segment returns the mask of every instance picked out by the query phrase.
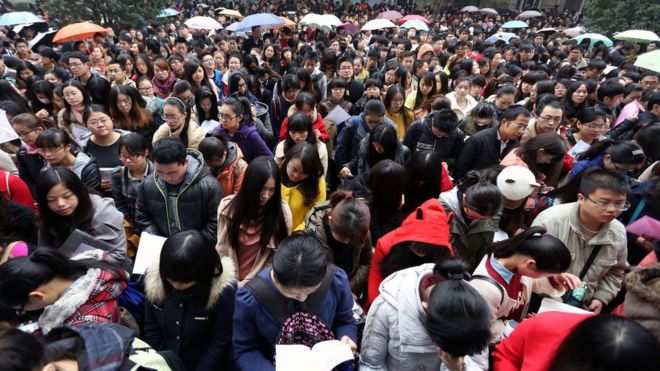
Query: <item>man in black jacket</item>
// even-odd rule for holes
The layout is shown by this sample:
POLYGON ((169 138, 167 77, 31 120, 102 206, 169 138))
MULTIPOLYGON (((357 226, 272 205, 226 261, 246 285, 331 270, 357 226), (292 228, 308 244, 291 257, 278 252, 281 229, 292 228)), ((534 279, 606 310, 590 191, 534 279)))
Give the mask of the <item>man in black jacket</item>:
POLYGON ((363 96, 364 92, 364 88, 362 83, 354 79, 353 59, 349 57, 344 56, 339 59, 337 66, 337 75, 347 81, 347 92, 346 90, 347 98, 353 105, 363 96))
POLYGON ((530 118, 530 112, 522 106, 518 105, 510 106, 503 114, 499 126, 480 131, 469 138, 466 142, 457 161, 453 175, 455 179, 461 179, 468 171, 482 169, 497 164, 513 149, 518 146, 520 137, 526 129, 530 118))
POLYGON ((403 144, 413 152, 426 151, 431 151, 436 152, 447 165, 449 169, 453 169, 456 161, 464 145, 464 134, 461 130, 457 128, 458 122, 458 116, 450 109, 443 109, 438 111, 434 111, 423 119, 412 124, 404 137, 403 144))
POLYGON ((217 236, 217 209, 223 194, 216 179, 209 174, 202 155, 197 150, 186 149, 183 143, 175 138, 164 138, 155 143, 152 157, 155 171, 141 183, 136 205, 135 225, 138 233, 145 231, 152 234, 168 237, 180 231, 194 229, 200 231, 211 244, 215 244, 217 236))

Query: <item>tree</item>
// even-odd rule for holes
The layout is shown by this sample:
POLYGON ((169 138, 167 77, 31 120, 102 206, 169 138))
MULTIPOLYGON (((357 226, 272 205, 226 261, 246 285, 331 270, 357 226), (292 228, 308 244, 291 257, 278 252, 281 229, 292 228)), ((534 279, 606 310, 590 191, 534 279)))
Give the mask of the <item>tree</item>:
POLYGON ((110 26, 117 29, 125 26, 134 27, 141 27, 146 25, 156 19, 157 14, 166 7, 167 0, 53 0, 48 2, 44 5, 52 20, 57 20, 62 25, 88 20, 92 21, 98 24, 110 26))
POLYGON ((590 31, 612 36, 612 34, 630 29, 642 29, 656 31, 658 22, 660 19, 660 3, 653 1, 629 0, 590 0, 583 6, 584 23, 590 31))

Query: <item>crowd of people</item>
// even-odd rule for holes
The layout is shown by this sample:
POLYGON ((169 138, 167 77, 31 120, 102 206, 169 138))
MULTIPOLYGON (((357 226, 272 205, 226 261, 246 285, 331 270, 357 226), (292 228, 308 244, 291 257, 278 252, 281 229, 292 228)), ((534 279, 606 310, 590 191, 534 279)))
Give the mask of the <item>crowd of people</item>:
MULTIPOLYGON (((252 27, 247 33, 190 29, 184 21, 194 15, 210 15, 227 27, 233 20, 207 4, 171 4, 182 13, 143 28, 126 27, 72 43, 29 46, 35 32, 29 27, 4 33, 0 63, 0 108, 7 120, 4 132, 17 138, 0 144, 0 370, 154 369, 159 370, 275 370, 279 345, 339 340, 355 357, 329 366, 341 370, 656 370, 660 361, 660 141, 660 72, 634 66, 635 58, 656 49, 658 42, 577 43, 560 31, 540 32, 543 27, 574 27, 580 17, 553 9, 508 40, 492 37, 515 13, 494 16, 445 8, 440 14, 408 4, 398 7, 362 3, 336 8, 343 21, 358 28, 252 27), (393 28, 359 32, 359 27, 387 8, 430 17, 429 31, 393 28), (150 235, 165 237, 163 247, 144 271, 133 271, 139 249, 155 249, 150 235)), ((335 12, 330 4, 315 1, 304 3, 223 4, 244 14, 269 11, 297 20, 307 12, 335 12)))

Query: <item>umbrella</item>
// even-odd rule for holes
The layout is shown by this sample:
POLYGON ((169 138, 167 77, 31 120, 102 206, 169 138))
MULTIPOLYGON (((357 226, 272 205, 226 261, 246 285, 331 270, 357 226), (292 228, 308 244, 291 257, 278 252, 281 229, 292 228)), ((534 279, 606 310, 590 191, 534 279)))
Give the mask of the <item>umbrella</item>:
POLYGON ((498 15, 498 13, 495 9, 491 8, 483 8, 479 10, 480 13, 492 15, 498 15))
POLYGON ((660 73, 660 50, 653 50, 655 51, 648 52, 638 56, 634 64, 635 66, 643 68, 654 71, 657 73, 660 73))
POLYGON ((566 35, 570 37, 575 37, 586 32, 585 28, 581 26, 576 26, 578 27, 568 28, 561 31, 566 35))
POLYGON ((336 16, 332 14, 325 14, 320 17, 324 20, 324 21, 332 26, 337 27, 343 24, 343 22, 336 16))
POLYGON ((558 32, 555 28, 549 27, 551 28, 544 28, 540 30, 537 31, 537 33, 543 33, 552 34, 558 32))
POLYGON ((238 26, 237 31, 250 31, 252 27, 259 26, 265 28, 270 28, 282 25, 286 23, 274 14, 270 13, 257 13, 248 16, 243 19, 238 26))
POLYGON ((500 33, 497 33, 492 35, 484 41, 493 44, 500 40, 505 42, 505 44, 509 42, 511 38, 515 37, 519 37, 517 35, 513 33, 504 32, 500 33))
POLYGON ((593 48, 595 43, 599 41, 601 41, 608 47, 612 47, 613 43, 610 39, 603 35, 595 33, 587 33, 585 34, 579 35, 571 39, 574 40, 579 44, 585 39, 590 39, 589 48, 593 48))
POLYGON ((169 8, 162 10, 157 16, 157 18, 164 18, 169 17, 176 16, 181 13, 180 12, 176 10, 171 8, 169 8))
POLYGON ((57 31, 50 31, 46 32, 42 32, 37 34, 33 39, 29 41, 28 45, 32 51, 38 51, 38 47, 44 45, 52 45, 54 36, 57 31))
POLYGON ((287 27, 288 28, 294 28, 296 27, 296 23, 289 19, 285 17, 279 16, 279 18, 285 23, 282 25, 272 27, 272 29, 279 29, 287 27))
POLYGON ((419 31, 429 31, 429 27, 423 22, 419 20, 410 20, 401 25, 401 28, 408 29, 413 28, 411 29, 415 29, 419 31))
POLYGON ((103 27, 99 25, 89 22, 82 22, 70 24, 60 29, 53 38, 53 42, 58 43, 64 43, 72 41, 85 40, 83 39, 91 38, 98 33, 107 33, 108 31, 103 27))
POLYGON ((240 23, 241 22, 234 22, 225 28, 225 30, 233 32, 236 32, 237 29, 240 23))
POLYGON ((339 28, 343 28, 346 32, 350 34, 354 34, 359 30, 358 27, 351 23, 345 23, 337 27, 339 30, 339 28))
POLYGON ((522 19, 526 19, 538 17, 542 17, 545 15, 542 13, 537 11, 529 10, 530 11, 525 11, 520 14, 519 14, 517 18, 522 19))
POLYGON ((328 14, 320 15, 314 13, 310 13, 305 16, 299 21, 300 24, 306 26, 313 28, 324 29, 328 30, 333 27, 337 27, 343 24, 336 16, 328 14))
POLYGON ((428 25, 432 22, 431 21, 425 17, 420 15, 408 15, 399 20, 399 23, 402 24, 408 21, 413 20, 418 20, 423 22, 428 25))
POLYGON ((386 11, 379 14, 376 18, 377 19, 385 19, 393 21, 403 18, 403 16, 400 12, 392 10, 388 11, 386 11))
POLYGON ((25 24, 38 23, 45 21, 31 12, 23 11, 19 12, 12 12, 3 14, 0 18, 0 26, 4 26, 25 24))
POLYGON ((217 14, 228 16, 226 17, 235 18, 243 18, 243 15, 238 11, 231 9, 221 8, 222 10, 217 14))
POLYGON ((206 16, 196 16, 184 21, 186 25, 191 28, 201 30, 215 30, 223 28, 221 24, 214 19, 210 17, 206 16))
POLYGON ((387 19, 374 19, 369 21, 362 27, 363 32, 364 31, 369 31, 382 29, 387 28, 393 28, 397 27, 397 26, 387 19))
POLYGON ((522 21, 514 20, 504 23, 502 26, 503 29, 508 29, 525 28, 529 27, 528 24, 522 21))
POLYGON ((464 12, 476 12, 480 10, 475 6, 465 6, 459 11, 464 12))
POLYGON ((660 41, 658 35, 651 31, 641 30, 628 30, 623 32, 615 34, 613 38, 618 40, 622 40, 629 41, 635 43, 648 43, 656 41, 660 41))

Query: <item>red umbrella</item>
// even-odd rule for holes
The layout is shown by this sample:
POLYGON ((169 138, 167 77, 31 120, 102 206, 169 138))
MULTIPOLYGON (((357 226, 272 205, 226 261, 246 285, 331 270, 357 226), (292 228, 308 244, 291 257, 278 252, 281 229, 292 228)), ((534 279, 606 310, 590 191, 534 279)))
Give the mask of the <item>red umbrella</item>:
POLYGON ((425 24, 430 25, 431 23, 431 21, 425 17, 420 15, 408 15, 399 20, 399 23, 402 24, 408 21, 413 20, 418 20, 425 23, 425 24))
POLYGON ((377 19, 387 19, 393 21, 403 18, 403 16, 400 12, 392 10, 388 11, 386 11, 379 14, 376 18, 377 19))
POLYGON ((79 23, 70 24, 60 29, 54 37, 52 42, 59 43, 63 43, 73 41, 83 40, 88 38, 92 38, 96 33, 106 33, 109 31, 103 27, 90 22, 83 22, 79 23))
POLYGON ((351 23, 345 23, 337 27, 337 29, 342 28, 348 33, 350 34, 354 34, 358 31, 358 27, 351 23))

